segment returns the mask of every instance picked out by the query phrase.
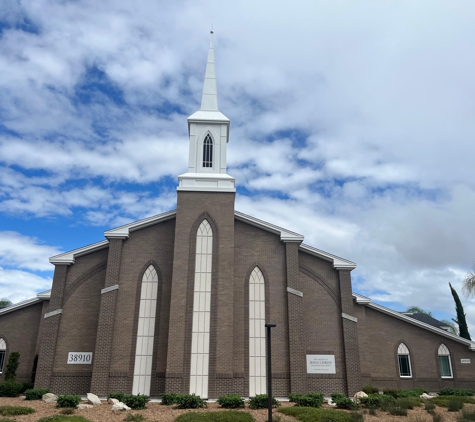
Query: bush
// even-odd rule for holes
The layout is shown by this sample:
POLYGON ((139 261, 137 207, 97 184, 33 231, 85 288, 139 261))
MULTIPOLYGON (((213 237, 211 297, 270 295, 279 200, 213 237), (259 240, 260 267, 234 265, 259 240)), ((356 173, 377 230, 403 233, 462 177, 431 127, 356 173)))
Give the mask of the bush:
POLYGON ((391 396, 395 398, 398 398, 398 393, 400 392, 396 389, 393 389, 387 388, 383 390, 383 394, 391 396))
POLYGON ((450 400, 455 398, 465 403, 475 404, 475 398, 473 397, 451 396, 438 396, 427 401, 431 402, 440 407, 448 407, 448 404, 450 400))
POLYGON ((177 404, 179 396, 181 396, 181 394, 173 393, 164 393, 162 396, 161 400, 161 404, 164 405, 170 405, 177 404))
POLYGON ((448 404, 448 411, 454 412, 458 412, 459 411, 464 407, 464 401, 457 397, 453 397, 449 399, 448 404))
POLYGON ((359 405, 355 402, 341 393, 332 393, 331 396, 332 401, 335 403, 337 408, 342 409, 355 410, 359 409, 359 405))
POLYGON ((217 402, 221 407, 230 409, 239 408, 244 408, 245 406, 244 401, 241 397, 241 396, 236 394, 232 394, 230 395, 222 396, 218 398, 217 402))
POLYGON ((351 422, 364 422, 364 418, 363 414, 362 414, 358 412, 352 411, 351 413, 350 411, 351 420, 350 418, 351 422))
POLYGON ((217 411, 205 413, 191 412, 182 414, 175 419, 175 422, 227 422, 231 421, 236 422, 254 422, 254 418, 250 414, 246 412, 231 410, 226 411, 217 411))
POLYGON ((412 410, 415 407, 421 406, 423 402, 421 398, 415 397, 409 396, 411 397, 405 397, 396 399, 395 406, 399 407, 412 410))
POLYGON ((207 407, 207 403, 199 396, 194 394, 183 394, 178 396, 176 404, 177 404, 177 408, 182 409, 200 408, 204 408, 207 407))
POLYGON ((434 403, 427 401, 429 402, 425 402, 425 410, 429 413, 431 414, 435 412, 435 407, 436 407, 434 403))
POLYGON ((125 394, 121 392, 118 392, 114 393, 110 393, 107 399, 112 398, 119 400, 119 401, 124 403, 125 398, 125 394))
POLYGON ((319 393, 311 392, 306 395, 296 395, 296 397, 294 397, 294 401, 296 405, 296 406, 303 407, 313 407, 318 408, 322 406, 324 399, 323 393, 319 393))
POLYGON ((377 394, 379 393, 379 389, 375 387, 371 386, 364 386, 362 389, 362 391, 369 395, 372 394, 377 394))
POLYGON ((368 397, 362 397, 359 399, 362 406, 369 409, 375 409, 379 408, 381 403, 384 399, 385 397, 384 395, 376 394, 369 394, 368 397))
POLYGON ((82 398, 78 395, 59 395, 57 399, 57 403, 56 406, 58 408, 76 408, 79 403, 80 403, 81 399, 82 398))
POLYGON ((472 396, 475 394, 474 390, 470 389, 456 388, 452 388, 448 387, 443 389, 439 392, 439 396, 472 396))
POLYGON ((145 417, 141 414, 133 414, 129 413, 124 419, 124 422, 141 422, 145 421, 145 417))
POLYGON ((123 398, 123 403, 125 404, 132 409, 137 410, 141 410, 146 408, 146 405, 150 400, 149 396, 140 394, 135 395, 131 394, 126 394, 123 398))
POLYGON ((475 421, 475 411, 471 411, 464 409, 462 409, 462 414, 460 418, 458 420, 461 422, 475 421))
POLYGON ((29 389, 25 391, 26 400, 41 400, 43 395, 50 392, 50 390, 48 389, 43 389, 39 388, 41 389, 29 389))
POLYGON ((381 395, 380 405, 380 409, 383 411, 389 411, 389 409, 395 406, 395 403, 397 399, 390 395, 381 395))
POLYGON ((5 372, 5 381, 15 381, 16 379, 16 372, 20 362, 19 363, 20 353, 17 351, 12 351, 9 355, 8 361, 6 365, 5 372))
MULTIPOLYGON (((264 409, 268 407, 268 398, 267 394, 261 394, 254 397, 253 397, 249 400, 249 404, 251 409, 264 409)), ((272 397, 272 407, 279 407, 280 403, 274 398, 276 397, 272 397)))
POLYGON ((16 406, 0 406, 0 415, 3 416, 9 416, 26 415, 30 414, 35 412, 36 411, 32 408, 28 407, 16 406))
POLYGON ((61 414, 66 415, 71 415, 75 413, 75 409, 73 408, 63 408, 60 412, 61 414))
POLYGON ((389 412, 390 414, 396 416, 407 416, 407 409, 397 406, 389 408, 389 412))
POLYGON ((415 388, 417 389, 407 390, 399 390, 398 393, 398 398, 415 397, 420 397, 423 393, 427 393, 429 392, 425 389, 421 388, 415 388))
POLYGON ((16 382, 12 381, 5 381, 7 382, 0 383, 0 397, 17 397, 20 393, 23 387, 23 383, 16 382))
POLYGON ((289 401, 292 402, 296 402, 296 398, 297 399, 302 396, 304 395, 302 394, 294 393, 290 393, 292 394, 289 394, 289 401))
POLYGON ((353 422, 352 416, 350 413, 338 410, 330 409, 321 409, 306 407, 307 408, 297 407, 286 407, 278 410, 281 413, 294 417, 303 422, 353 422))

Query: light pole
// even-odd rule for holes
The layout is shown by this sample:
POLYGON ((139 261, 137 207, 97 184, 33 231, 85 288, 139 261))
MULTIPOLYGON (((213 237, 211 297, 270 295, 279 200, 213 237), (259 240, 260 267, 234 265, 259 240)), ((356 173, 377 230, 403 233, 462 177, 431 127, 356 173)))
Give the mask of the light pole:
POLYGON ((272 382, 271 359, 271 328, 276 327, 276 324, 270 323, 266 323, 265 326, 267 329, 267 377, 268 385, 267 389, 268 399, 268 422, 272 422, 272 382))

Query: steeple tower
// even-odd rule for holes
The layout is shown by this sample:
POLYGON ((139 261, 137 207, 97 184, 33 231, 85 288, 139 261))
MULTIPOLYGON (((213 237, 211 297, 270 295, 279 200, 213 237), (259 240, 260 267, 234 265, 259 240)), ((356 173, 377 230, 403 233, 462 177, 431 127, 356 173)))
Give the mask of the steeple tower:
POLYGON ((201 108, 188 118, 189 146, 189 159, 188 172, 179 176, 179 182, 178 191, 196 191, 235 192, 235 179, 226 173, 226 151, 229 138, 229 130, 230 120, 218 110, 218 105, 213 36, 213 30, 211 36, 201 103, 201 108))

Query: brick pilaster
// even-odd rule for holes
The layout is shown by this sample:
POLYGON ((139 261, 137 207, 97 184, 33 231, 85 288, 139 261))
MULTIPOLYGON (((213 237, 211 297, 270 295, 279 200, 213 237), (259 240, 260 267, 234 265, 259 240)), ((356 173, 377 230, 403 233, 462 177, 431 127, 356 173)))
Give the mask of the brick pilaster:
MULTIPOLYGON (((304 338, 304 311, 302 297, 294 293, 287 291, 287 298, 289 334, 290 362, 290 393, 306 393, 307 386, 306 379, 306 354, 304 338)), ((298 250, 300 242, 286 242, 286 269, 287 287, 297 292, 300 292, 299 279, 299 265, 298 250)))
POLYGON ((351 280, 350 270, 339 270, 340 291, 341 299, 341 305, 342 313, 346 315, 342 317, 343 335, 345 358, 346 375, 347 385, 347 392, 348 396, 352 396, 357 392, 361 390, 362 386, 360 363, 358 335, 357 328, 357 322, 351 319, 353 316, 353 304, 351 280))
POLYGON ((39 355, 37 371, 35 382, 35 388, 50 388, 53 370, 57 340, 61 319, 61 313, 57 313, 50 316, 47 315, 52 312, 61 310, 63 301, 64 289, 66 282, 67 273, 69 263, 62 265, 56 265, 54 275, 50 301, 48 311, 43 322, 43 329, 42 342, 39 355))
MULTIPOLYGON (((117 298, 118 290, 111 290, 101 295, 101 300, 95 350, 93 358, 93 370, 91 382, 91 392, 100 396, 105 396, 111 392, 108 391, 109 383, 109 378, 110 364, 112 356, 112 347, 117 298)), ((121 257, 123 238, 111 238, 109 241, 109 248, 106 275, 104 288, 110 287, 119 284, 121 257)))

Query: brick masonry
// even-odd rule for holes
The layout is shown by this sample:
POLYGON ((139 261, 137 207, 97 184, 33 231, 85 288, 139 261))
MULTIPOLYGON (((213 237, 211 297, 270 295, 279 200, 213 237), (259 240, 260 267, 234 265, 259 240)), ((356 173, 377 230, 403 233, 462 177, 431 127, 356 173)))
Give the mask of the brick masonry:
POLYGON ((189 392, 189 384, 196 230, 205 217, 213 229, 212 300, 209 381, 209 395, 211 399, 223 394, 237 393, 245 397, 249 395, 249 275, 257 265, 264 275, 266 298, 266 321, 278 324, 272 331, 273 368, 273 389, 276 396, 287 396, 291 392, 321 391, 327 394, 338 391, 351 395, 365 385, 370 384, 380 388, 412 388, 418 386, 435 391, 445 386, 475 387, 475 359, 466 346, 362 305, 357 305, 352 298, 350 271, 333 269, 332 263, 300 250, 298 243, 282 243, 280 236, 234 218, 234 193, 179 192, 176 218, 133 231, 127 239, 111 239, 108 248, 77 257, 74 264, 56 266, 50 303, 40 303, 0 316, 0 336, 6 339, 7 353, 18 348, 21 354, 19 378, 28 379, 35 353, 39 350, 40 357, 35 387, 50 387, 57 393, 85 394, 90 391, 103 396, 115 391, 132 392, 140 294, 143 272, 152 264, 159 275, 152 370, 151 395, 155 397, 167 392, 189 392), (336 374, 306 374, 306 354, 330 354, 335 356, 336 374), (412 379, 401 379, 398 374, 397 347, 403 341, 410 349, 413 374, 412 379), (454 379, 442 379, 439 372, 437 350, 442 341, 450 349, 454 379), (67 354, 72 351, 94 351, 93 365, 67 365, 67 354), (42 314, 62 308, 63 313, 44 319, 42 314), (102 288, 119 284, 119 289, 101 294, 102 288), (342 312, 357 318, 358 323, 341 317, 342 312), (287 292, 287 286, 302 293, 303 297, 287 292), (472 359, 472 365, 461 364, 461 358, 472 359))

